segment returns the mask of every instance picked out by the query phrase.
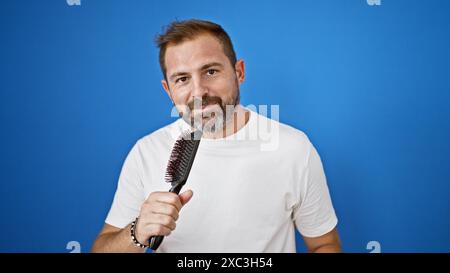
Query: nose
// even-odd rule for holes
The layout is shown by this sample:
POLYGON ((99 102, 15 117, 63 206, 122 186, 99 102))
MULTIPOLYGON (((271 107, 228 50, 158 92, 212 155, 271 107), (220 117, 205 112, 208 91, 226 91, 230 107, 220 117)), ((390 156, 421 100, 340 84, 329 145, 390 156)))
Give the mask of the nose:
POLYGON ((208 89, 205 83, 202 79, 201 77, 194 77, 193 79, 193 83, 191 96, 202 98, 204 95, 208 93, 208 89))

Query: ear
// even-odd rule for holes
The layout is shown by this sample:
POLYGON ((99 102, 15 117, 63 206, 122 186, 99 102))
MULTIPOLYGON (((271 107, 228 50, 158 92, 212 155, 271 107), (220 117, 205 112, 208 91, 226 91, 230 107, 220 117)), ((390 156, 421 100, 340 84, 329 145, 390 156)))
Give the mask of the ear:
POLYGON ((173 103, 173 101, 172 96, 167 82, 164 78, 162 81, 161 79, 161 83, 163 88, 173 103))
POLYGON ((237 78, 239 82, 239 84, 243 83, 243 82, 245 79, 245 65, 244 60, 241 59, 237 61, 235 65, 235 70, 237 78))

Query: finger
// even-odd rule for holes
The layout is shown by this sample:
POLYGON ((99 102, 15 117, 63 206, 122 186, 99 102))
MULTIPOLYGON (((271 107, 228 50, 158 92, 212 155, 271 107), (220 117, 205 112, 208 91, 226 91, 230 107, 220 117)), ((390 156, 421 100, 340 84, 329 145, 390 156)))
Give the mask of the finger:
POLYGON ((182 205, 180 199, 178 195, 174 193, 166 192, 166 193, 158 195, 156 201, 162 203, 170 204, 175 206, 178 212, 182 207, 182 205))
POLYGON ((165 226, 164 225, 154 224, 150 224, 145 227, 146 231, 149 234, 151 234, 151 236, 167 236, 171 234, 171 230, 165 226))
POLYGON ((144 203, 150 203, 157 200, 161 194, 162 195, 163 195, 167 193, 168 192, 164 192, 156 191, 155 192, 151 192, 148 196, 144 203))
POLYGON ((170 216, 176 221, 178 219, 179 215, 177 208, 173 205, 165 203, 156 202, 152 204, 151 211, 151 212, 157 214, 161 214, 165 215, 170 216))
POLYGON ((180 201, 183 207, 190 199, 191 199, 193 195, 193 191, 192 190, 188 190, 184 192, 179 195, 180 201))
POLYGON ((176 226, 176 224, 172 217, 170 216, 165 215, 161 214, 152 214, 150 217, 148 224, 154 224, 163 225, 171 230, 174 230, 176 226))

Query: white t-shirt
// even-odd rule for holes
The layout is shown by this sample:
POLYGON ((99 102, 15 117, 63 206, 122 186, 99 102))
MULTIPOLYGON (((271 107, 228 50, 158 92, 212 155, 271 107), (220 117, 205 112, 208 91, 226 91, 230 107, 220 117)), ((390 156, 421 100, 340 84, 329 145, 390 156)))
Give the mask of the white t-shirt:
MULTIPOLYGON (((248 123, 235 134, 221 139, 202 139, 187 182, 181 192, 191 188, 194 193, 193 197, 181 210, 176 229, 166 237, 157 252, 295 252, 295 227, 305 237, 318 237, 330 231, 337 225, 337 219, 333 208, 320 158, 316 150, 303 132, 289 126, 267 118, 252 110, 248 123)), ((137 218, 142 204, 152 191, 168 191, 170 185, 164 181, 165 171, 173 145, 180 134, 187 129, 187 125, 181 118, 174 122, 140 139, 134 146, 126 159, 122 169, 113 203, 105 222, 121 229, 137 218)))

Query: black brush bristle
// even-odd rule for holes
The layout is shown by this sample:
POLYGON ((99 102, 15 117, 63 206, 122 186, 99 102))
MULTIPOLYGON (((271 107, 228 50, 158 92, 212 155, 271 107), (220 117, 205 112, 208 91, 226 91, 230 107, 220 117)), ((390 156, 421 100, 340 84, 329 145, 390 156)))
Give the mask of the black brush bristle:
POLYGON ((166 170, 165 178, 166 182, 170 183, 174 185, 181 183, 185 183, 189 174, 191 168, 200 142, 201 132, 196 131, 192 133, 190 132, 183 133, 175 143, 172 150, 166 170))

